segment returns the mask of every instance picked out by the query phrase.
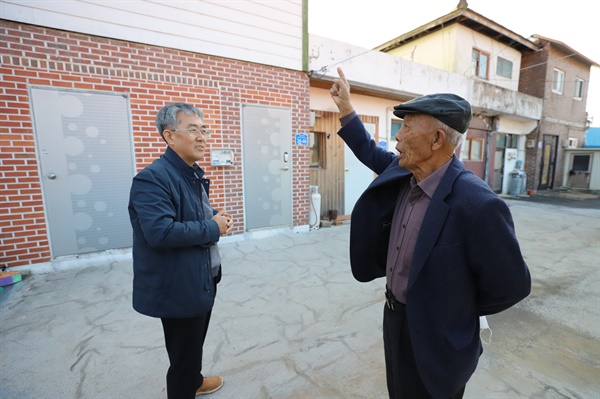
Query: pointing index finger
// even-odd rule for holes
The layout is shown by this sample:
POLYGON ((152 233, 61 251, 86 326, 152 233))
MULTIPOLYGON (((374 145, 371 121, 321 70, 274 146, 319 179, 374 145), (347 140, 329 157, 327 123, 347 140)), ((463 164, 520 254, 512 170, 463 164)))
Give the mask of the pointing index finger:
POLYGON ((341 67, 338 67, 337 70, 339 76, 343 83, 347 85, 348 83, 346 79, 345 75, 341 67))

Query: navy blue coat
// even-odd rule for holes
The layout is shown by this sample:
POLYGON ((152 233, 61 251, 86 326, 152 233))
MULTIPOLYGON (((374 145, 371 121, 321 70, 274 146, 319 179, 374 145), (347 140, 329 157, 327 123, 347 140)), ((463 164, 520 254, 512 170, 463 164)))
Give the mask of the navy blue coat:
POLYGON ((203 178, 203 171, 196 165, 190 168, 171 148, 167 148, 165 153, 133 178, 128 209, 133 230, 133 306, 136 311, 149 316, 164 318, 183 318, 196 317, 211 311, 214 302, 215 292, 211 270, 210 251, 209 246, 217 243, 220 237, 219 225, 213 220, 205 218, 201 197, 200 184, 204 184, 208 194, 209 181, 203 178))
MULTIPOLYGON (((427 209, 417 241, 410 272, 407 293, 407 311, 408 325, 419 372, 431 395, 436 398, 447 398, 464 386, 476 368, 482 349, 479 334, 479 316, 493 314, 509 308, 529 295, 531 287, 530 273, 521 253, 514 229, 512 217, 507 204, 491 190, 485 182, 464 167, 461 161, 454 156, 427 209)), ((412 173, 399 167, 397 156, 378 147, 368 134, 359 118, 356 117, 338 132, 360 161, 379 175, 368 187, 355 204, 351 217, 350 256, 352 272, 357 281, 365 282, 384 276, 393 211, 402 179, 410 179, 412 173)))

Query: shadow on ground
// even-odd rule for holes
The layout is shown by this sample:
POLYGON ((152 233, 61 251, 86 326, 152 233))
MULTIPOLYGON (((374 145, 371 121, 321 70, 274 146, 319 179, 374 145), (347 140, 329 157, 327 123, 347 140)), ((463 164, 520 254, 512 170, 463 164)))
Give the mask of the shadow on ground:
POLYGON ((508 197, 511 199, 528 202, 540 203, 552 205, 565 206, 573 208, 586 209, 600 209, 600 192, 594 191, 596 192, 583 191, 568 189, 557 189, 553 190, 545 190, 536 192, 533 196, 525 195, 515 196, 508 197))

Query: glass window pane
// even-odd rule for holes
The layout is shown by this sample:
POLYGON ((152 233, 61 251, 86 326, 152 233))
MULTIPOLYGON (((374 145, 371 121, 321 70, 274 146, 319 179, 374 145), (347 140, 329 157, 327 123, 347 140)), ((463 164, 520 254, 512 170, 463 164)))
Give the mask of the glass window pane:
POLYGON ((512 78, 512 68, 513 64, 512 62, 501 57, 498 57, 497 62, 497 69, 496 73, 501 76, 508 78, 512 78))
POLYGON ((496 148, 505 148, 506 142, 506 135, 504 134, 498 134, 497 137, 496 144, 496 148))
POLYGON ((310 167, 319 167, 321 162, 321 133, 314 133, 310 132, 310 138, 311 146, 309 151, 310 157, 310 167))
POLYGON ((578 78, 575 82, 575 88, 574 97, 577 98, 582 98, 583 96, 583 80, 578 78))
POLYGON ((470 139, 466 139, 463 144, 462 147, 462 159, 465 160, 470 160, 470 149, 471 141, 470 139))
POLYGON ((554 72, 553 77, 554 75, 553 89, 555 92, 560 93, 562 94, 563 90, 564 80, 564 72, 560 70, 554 68, 554 72))
POLYGON ((571 170, 576 171, 582 171, 586 172, 589 171, 590 157, 590 155, 574 155, 573 159, 572 168, 571 170))
POLYGON ((488 58, 486 54, 480 53, 479 75, 480 77, 484 77, 487 78, 487 70, 488 58))
POLYGON ((472 140, 471 147, 471 160, 475 161, 479 161, 482 160, 482 140, 472 140))
POLYGON ((402 122, 393 120, 391 123, 391 132, 390 130, 391 139, 394 139, 395 136, 398 131, 402 127, 403 123, 402 122))
POLYGON ((564 73, 560 72, 558 75, 558 79, 557 79, 559 91, 562 93, 563 89, 564 73))
POLYGON ((478 75, 479 62, 479 51, 478 51, 474 49, 472 51, 472 69, 474 74, 477 75, 478 75))

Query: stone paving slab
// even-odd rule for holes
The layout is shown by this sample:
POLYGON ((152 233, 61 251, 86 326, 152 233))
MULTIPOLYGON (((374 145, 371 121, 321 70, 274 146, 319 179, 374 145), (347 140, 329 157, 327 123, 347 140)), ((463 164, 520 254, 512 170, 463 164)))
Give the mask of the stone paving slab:
MULTIPOLYGON (((357 283, 350 274, 348 259, 349 224, 307 232, 221 244, 224 271, 205 347, 205 373, 224 375, 225 386, 210 398, 387 398, 382 340, 383 278, 370 283, 357 283)), ((131 307, 132 262, 126 257, 98 258, 96 263, 88 261, 84 267, 33 274, 0 295, 0 399, 51 398, 165 398, 165 373, 168 365, 160 321, 137 314, 131 307)), ((600 398, 600 210, 509 200, 520 242, 533 276, 533 294, 512 309, 488 318, 492 330, 481 333, 487 342, 477 371, 467 386, 465 398, 600 398)))

